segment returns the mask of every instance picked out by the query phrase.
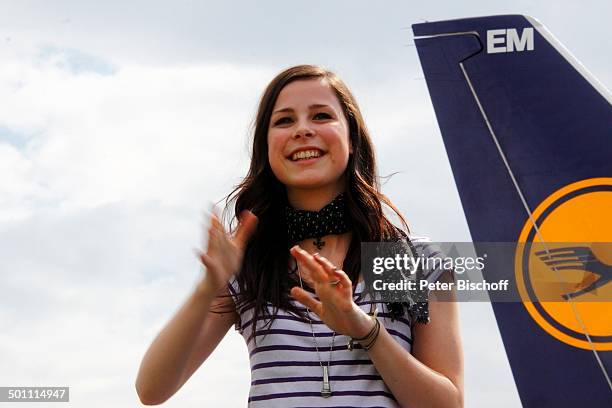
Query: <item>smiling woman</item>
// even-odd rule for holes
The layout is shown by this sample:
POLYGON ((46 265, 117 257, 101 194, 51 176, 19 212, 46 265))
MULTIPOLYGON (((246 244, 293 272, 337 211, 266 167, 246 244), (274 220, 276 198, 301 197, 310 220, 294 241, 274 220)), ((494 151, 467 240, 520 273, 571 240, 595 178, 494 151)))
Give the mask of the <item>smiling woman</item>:
MULTIPOLYGON (((349 126, 339 101, 327 80, 322 78, 296 81, 287 85, 278 95, 270 121, 268 133, 268 157, 271 168, 278 180, 286 186, 289 201, 292 205, 296 202, 302 203, 315 189, 332 198, 342 192, 345 184, 344 173, 352 149, 349 137, 349 126)), ((305 209, 318 210, 318 203, 312 203, 315 205, 305 209)))
MULTIPOLYGON (((360 270, 360 243, 390 241, 427 248, 426 241, 410 235, 402 214, 380 190, 371 140, 354 96, 336 74, 315 65, 300 65, 280 72, 267 87, 259 105, 253 139, 251 163, 247 176, 228 196, 225 211, 233 216, 229 233, 216 214, 211 215, 207 249, 199 254, 207 272, 187 301, 154 340, 143 359, 136 383, 137 393, 144 404, 159 404, 171 397, 205 361, 233 324, 244 338, 249 351, 252 379, 248 407, 374 407, 459 407, 463 405, 463 368, 456 303, 450 302, 384 303, 366 293, 360 270), (401 227, 391 223, 382 211, 385 205, 399 216, 401 227)), ((426 270, 423 276, 430 282, 452 278, 441 270, 426 270)))

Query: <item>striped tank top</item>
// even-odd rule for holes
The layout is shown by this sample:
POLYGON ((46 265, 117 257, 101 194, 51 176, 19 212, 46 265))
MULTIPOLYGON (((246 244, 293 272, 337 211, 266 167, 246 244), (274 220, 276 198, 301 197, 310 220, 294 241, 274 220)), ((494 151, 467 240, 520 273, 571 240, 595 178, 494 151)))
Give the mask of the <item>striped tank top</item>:
MULTIPOLYGON (((252 327, 253 307, 245 306, 237 310, 239 317, 235 328, 245 340, 249 354, 251 373, 251 385, 248 400, 248 408, 313 408, 334 407, 393 408, 400 407, 365 351, 358 346, 350 352, 347 347, 350 338, 346 335, 336 334, 330 360, 330 349, 333 333, 313 312, 308 313, 312 323, 312 331, 308 320, 279 309, 271 325, 261 317, 257 324, 257 345, 253 339, 252 327), (325 398, 321 396, 323 378, 321 362, 325 365, 329 364, 329 379, 332 391, 331 397, 325 398), (319 350, 318 355, 313 338, 313 331, 319 350)), ((409 353, 412 348, 412 322, 409 314, 393 319, 385 303, 374 301, 366 294, 361 296, 365 284, 361 280, 355 288, 355 300, 358 306, 367 313, 376 308, 380 322, 394 339, 409 353)), ((229 284, 230 293, 236 305, 239 287, 234 277, 229 284)), ((432 282, 437 281, 443 270, 424 271, 424 277, 432 282)), ((410 236, 414 246, 425 245, 428 239, 410 236)), ((297 307, 302 311, 306 311, 305 307, 297 307)), ((269 311, 274 310, 270 304, 269 311)))

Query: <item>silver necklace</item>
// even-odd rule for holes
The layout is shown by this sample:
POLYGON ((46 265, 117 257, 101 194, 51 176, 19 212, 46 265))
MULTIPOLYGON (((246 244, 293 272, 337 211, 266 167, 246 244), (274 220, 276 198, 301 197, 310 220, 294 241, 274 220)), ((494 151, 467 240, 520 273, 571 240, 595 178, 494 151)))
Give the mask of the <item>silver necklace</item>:
MULTIPOLYGON (((318 343, 314 331, 312 321, 309 316, 310 312, 310 308, 306 308, 307 312, 307 316, 311 331, 317 355, 322 371, 323 376, 323 380, 321 392, 321 397, 327 398, 331 396, 332 394, 331 386, 329 378, 329 368, 331 363, 332 355, 336 333, 334 330, 333 334, 331 344, 329 352, 329 358, 326 365, 324 365, 322 360, 320 354, 318 343)), ((296 268, 297 270, 301 288, 304 289, 301 275, 298 267, 296 263, 296 268)))

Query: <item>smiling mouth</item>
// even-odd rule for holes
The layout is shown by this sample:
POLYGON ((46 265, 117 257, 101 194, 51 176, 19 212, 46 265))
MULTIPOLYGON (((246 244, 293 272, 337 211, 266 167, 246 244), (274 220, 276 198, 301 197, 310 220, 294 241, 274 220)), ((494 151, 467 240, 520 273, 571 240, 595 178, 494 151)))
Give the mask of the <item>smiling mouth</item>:
POLYGON ((295 153, 291 156, 289 158, 290 160, 295 162, 300 161, 308 160, 312 159, 319 158, 324 155, 324 152, 314 149, 313 150, 309 150, 301 151, 295 153))

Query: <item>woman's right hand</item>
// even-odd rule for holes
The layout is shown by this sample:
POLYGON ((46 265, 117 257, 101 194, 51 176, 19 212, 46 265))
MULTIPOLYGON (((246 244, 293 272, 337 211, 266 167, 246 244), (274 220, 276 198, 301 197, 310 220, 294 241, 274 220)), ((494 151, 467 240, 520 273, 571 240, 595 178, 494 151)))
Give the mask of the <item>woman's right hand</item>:
POLYGON ((206 268, 206 272, 204 278, 200 283, 198 287, 205 292, 215 296, 229 281, 234 274, 238 272, 241 266, 245 248, 247 244, 257 227, 258 219, 250 210, 244 210, 239 217, 239 223, 233 236, 226 232, 225 228, 215 213, 211 210, 211 222, 208 231, 208 242, 206 252, 199 252, 199 258, 206 268))

